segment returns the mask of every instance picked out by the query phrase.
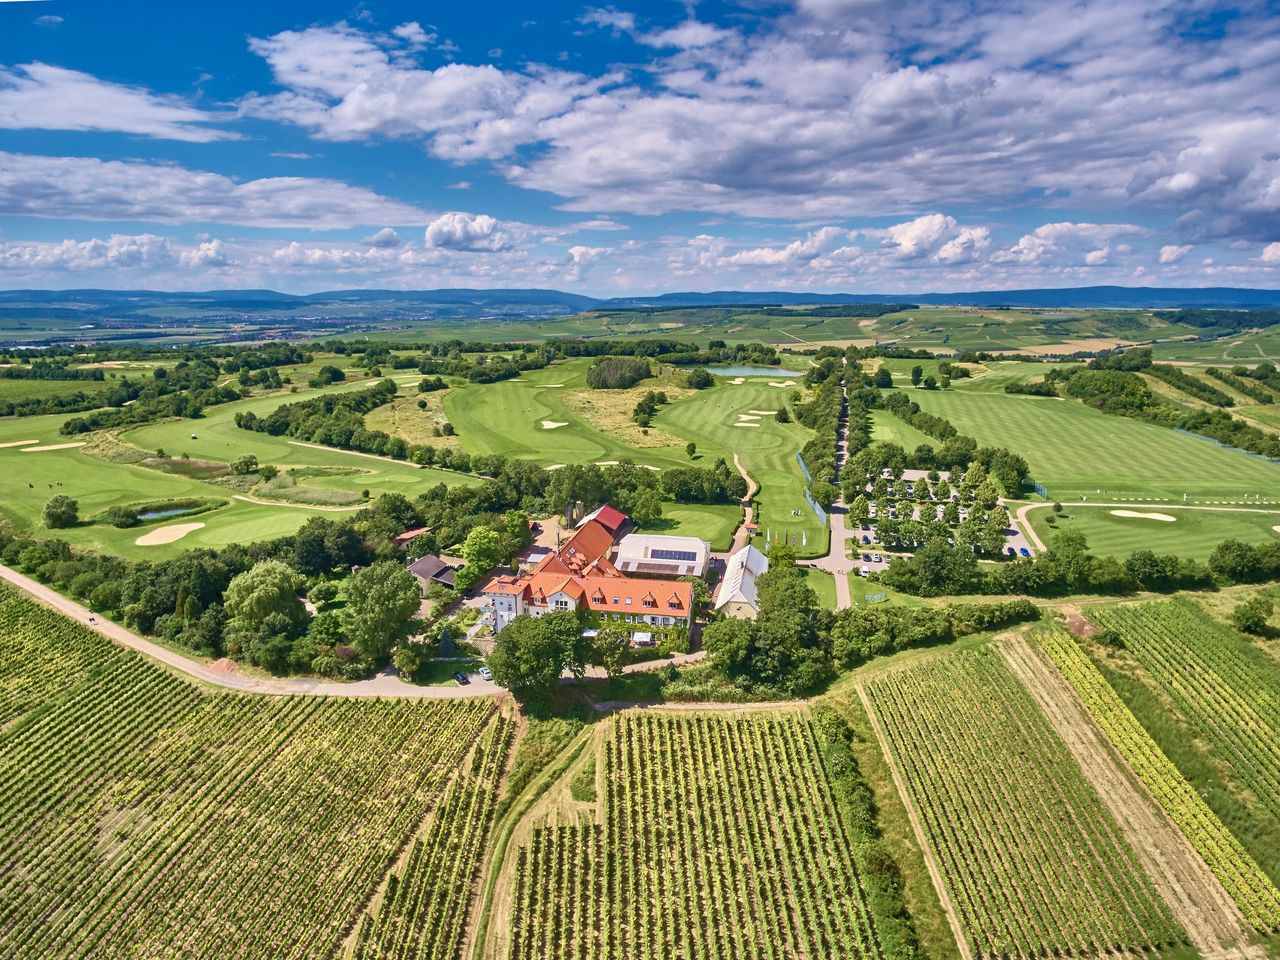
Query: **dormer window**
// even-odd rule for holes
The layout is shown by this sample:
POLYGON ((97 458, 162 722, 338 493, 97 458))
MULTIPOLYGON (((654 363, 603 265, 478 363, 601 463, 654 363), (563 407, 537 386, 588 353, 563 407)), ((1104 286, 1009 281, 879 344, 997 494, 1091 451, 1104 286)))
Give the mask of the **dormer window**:
POLYGON ((629 597, 625 598, 625 605, 631 605, 632 601, 632 597, 629 597))

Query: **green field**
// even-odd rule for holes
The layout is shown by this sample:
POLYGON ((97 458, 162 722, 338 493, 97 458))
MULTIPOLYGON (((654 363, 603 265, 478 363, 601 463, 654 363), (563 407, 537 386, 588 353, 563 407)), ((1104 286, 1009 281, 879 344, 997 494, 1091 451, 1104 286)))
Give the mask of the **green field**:
POLYGON ((914 806, 974 956, 1036 956, 1161 948, 1186 938, 1143 871, 1116 824, 1056 733, 994 649, 987 647, 930 658, 908 668, 882 672, 866 682, 864 690, 890 756, 906 786, 906 802, 914 806))
MULTIPOLYGON (((38 517, 45 501, 59 493, 78 500, 82 521, 116 505, 168 499, 226 499, 226 505, 192 519, 206 525, 169 544, 140 547, 133 541, 155 526, 118 529, 106 524, 84 524, 55 534, 69 542, 135 558, 172 556, 192 547, 215 547, 266 540, 291 533, 313 516, 326 513, 299 505, 257 504, 234 499, 230 489, 184 476, 88 455, 80 448, 27 452, 21 447, 0 447, 0 512, 19 530, 48 535, 38 517)), ((286 466, 344 468, 355 472, 313 480, 316 487, 357 493, 368 488, 372 494, 393 491, 413 496, 440 482, 452 485, 471 481, 463 475, 364 457, 342 451, 299 446, 283 438, 238 429, 233 422, 236 410, 252 409, 261 415, 284 403, 316 394, 305 389, 296 394, 276 394, 209 408, 203 418, 154 423, 126 432, 121 439, 151 453, 162 447, 173 457, 188 452, 193 458, 225 462, 243 453, 254 453, 264 463, 286 466)), ((65 415, 0 419, 0 444, 31 440, 50 446, 82 441, 57 434, 65 415)), ((360 384, 330 389, 353 389, 360 384)))
POLYGON ((886 410, 871 410, 870 415, 872 430, 871 435, 873 442, 897 444, 909 453, 921 445, 936 446, 936 441, 886 410))
MULTIPOLYGON (((947 391, 910 390, 910 397, 925 410, 950 420, 961 432, 975 437, 980 444, 1004 446, 1026 458, 1034 480, 1046 485, 1050 499, 1071 500, 1082 498, 1111 501, 1125 497, 1142 497, 1181 502, 1185 493, 1192 502, 1213 502, 1258 495, 1280 500, 1280 465, 1163 427, 1102 413, 1074 400, 1011 395, 988 389, 985 378, 959 382, 947 391)), ((1001 365, 994 364, 992 373, 998 375, 1001 365)))
POLYGON ((1047 523, 1052 513, 1045 508, 1030 512, 1033 527, 1044 542, 1049 543, 1057 530, 1078 529, 1086 536, 1091 553, 1123 559, 1138 548, 1205 561, 1220 542, 1226 539, 1237 539, 1252 543, 1265 543, 1280 537, 1273 528, 1280 524, 1280 507, 1273 513, 1226 512, 1179 509, 1175 506, 1159 505, 1159 510, 1147 510, 1141 503, 1132 506, 1133 512, 1162 512, 1177 518, 1174 522, 1142 518, 1112 516, 1111 508, 1069 506, 1057 520, 1056 527, 1047 523))
POLYGON ((1173 341, 1155 344, 1153 351, 1156 360, 1177 360, 1216 365, 1255 364, 1265 360, 1280 361, 1280 327, 1273 326, 1264 329, 1226 337, 1216 340, 1195 342, 1191 341, 1173 341))
POLYGON ((335 957, 357 923, 372 956, 399 940, 429 956, 451 956, 462 947, 468 894, 478 875, 497 787, 514 727, 487 697, 463 702, 250 696, 201 688, 0 586, 0 885, 0 954, 8 960, 156 956, 242 960, 335 957), (388 902, 362 923, 360 919, 393 871, 416 896, 388 902), (418 856, 396 865, 406 848, 418 856))
MULTIPOLYGON (((780 425, 768 412, 779 408, 793 388, 771 387, 769 377, 748 378, 740 385, 719 377, 715 386, 660 407, 646 445, 636 446, 618 439, 617 411, 603 407, 611 398, 600 397, 601 412, 593 420, 565 401, 564 394, 585 391, 586 360, 565 362, 496 384, 455 386, 443 404, 465 450, 474 454, 503 454, 548 465, 628 460, 660 469, 693 465, 707 467, 719 456, 731 463, 736 452, 746 470, 759 483, 757 524, 775 539, 792 538, 802 554, 815 555, 826 553, 826 531, 804 499, 804 478, 794 457, 811 433, 795 422, 780 425), (697 444, 697 459, 690 461, 684 448, 688 440, 697 444), (757 424, 749 427, 734 426, 740 421, 757 424), (564 425, 545 428, 543 423, 564 425), (740 414, 755 419, 741 421, 740 414)), ((701 508, 689 505, 663 506, 679 522, 681 531, 722 543, 726 515, 720 507, 711 508, 700 523, 694 517, 701 508)))

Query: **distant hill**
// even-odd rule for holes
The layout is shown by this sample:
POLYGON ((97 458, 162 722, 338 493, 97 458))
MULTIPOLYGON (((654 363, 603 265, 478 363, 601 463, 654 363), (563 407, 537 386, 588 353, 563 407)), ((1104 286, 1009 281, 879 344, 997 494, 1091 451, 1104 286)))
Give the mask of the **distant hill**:
POLYGON ((168 306, 231 311, 333 309, 343 311, 359 306, 393 306, 396 310, 463 316, 531 314, 546 316, 601 309, 731 306, 787 306, 817 304, 907 302, 924 305, 967 305, 971 306, 1129 308, 1219 307, 1234 308, 1280 306, 1280 291, 1230 287, 1186 288, 1097 286, 1089 287, 943 293, 830 293, 717 291, 713 292, 675 292, 652 296, 600 299, 556 290, 503 288, 479 289, 453 288, 408 291, 351 289, 293 295, 267 290, 232 290, 173 292, 141 290, 0 290, 0 306, 22 304, 29 307, 44 304, 126 311, 168 306))

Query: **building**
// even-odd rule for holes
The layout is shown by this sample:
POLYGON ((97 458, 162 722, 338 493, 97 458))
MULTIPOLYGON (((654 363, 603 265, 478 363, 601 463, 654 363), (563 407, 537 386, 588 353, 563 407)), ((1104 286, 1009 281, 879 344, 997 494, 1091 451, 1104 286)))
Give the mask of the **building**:
POLYGON ((633 525, 630 519, 611 505, 605 504, 583 517, 577 526, 579 528, 593 521, 604 527, 615 540, 631 532, 633 525))
POLYGON ((423 594, 434 584, 440 584, 450 589, 454 588, 455 584, 454 575, 455 569, 439 557, 432 555, 428 555, 411 562, 408 566, 409 572, 419 580, 423 594))
POLYGON ((631 534, 622 538, 613 557, 613 563, 622 573, 654 577, 705 576, 710 558, 710 545, 705 541, 691 537, 631 534))
POLYGON ((432 528, 428 527, 422 527, 409 530, 395 536, 392 541, 394 547, 399 548, 407 545, 418 536, 430 532, 432 528))
POLYGON ((756 579, 768 570, 769 564, 767 557, 752 545, 746 545, 728 558, 725 573, 716 596, 715 610, 733 618, 755 619, 759 609, 757 596, 756 579))
MULTIPOLYGON (((495 632, 499 632, 520 615, 538 616, 557 611, 586 612, 605 622, 653 627, 688 627, 692 626, 693 592, 691 583, 654 581, 630 577, 608 558, 614 544, 613 530, 628 530, 631 521, 610 506, 584 519, 567 542, 541 559, 530 571, 514 576, 494 577, 480 589, 487 601, 495 632)), ((702 540, 692 542, 706 548, 702 540)), ((662 538, 685 541, 690 538, 662 538)), ((702 569, 707 565, 703 556, 702 569)))

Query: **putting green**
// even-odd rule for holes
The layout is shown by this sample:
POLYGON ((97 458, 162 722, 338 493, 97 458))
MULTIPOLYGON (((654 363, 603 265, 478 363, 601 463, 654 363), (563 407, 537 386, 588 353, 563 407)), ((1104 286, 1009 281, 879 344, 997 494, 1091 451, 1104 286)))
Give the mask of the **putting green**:
POLYGON ((1049 543, 1058 530, 1077 529, 1086 536, 1092 553, 1123 558, 1137 549, 1149 549, 1159 554, 1168 554, 1204 561, 1221 541, 1232 538, 1258 544, 1274 541, 1277 537, 1274 527, 1280 520, 1280 513, 1262 513, 1186 510, 1162 506, 1161 512, 1176 518, 1174 522, 1164 522, 1143 518, 1115 516, 1111 508, 1067 505, 1054 526, 1049 525, 1050 509, 1038 509, 1030 513, 1033 526, 1043 541, 1049 543))

